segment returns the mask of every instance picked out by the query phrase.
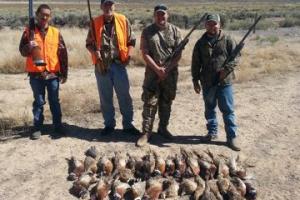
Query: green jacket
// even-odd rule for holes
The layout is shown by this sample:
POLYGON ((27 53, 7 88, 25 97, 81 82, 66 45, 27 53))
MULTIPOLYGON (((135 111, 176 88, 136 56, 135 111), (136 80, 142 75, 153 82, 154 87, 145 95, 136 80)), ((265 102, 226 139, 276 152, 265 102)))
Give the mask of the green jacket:
MULTIPOLYGON (((193 82, 197 82, 200 80, 202 87, 206 88, 211 86, 216 79, 218 75, 217 71, 221 68, 223 64, 226 59, 236 47, 236 43, 229 35, 225 34, 220 29, 220 33, 217 38, 214 44, 210 44, 207 34, 205 32, 203 35, 196 43, 193 51, 191 71, 192 73, 193 82)), ((231 84, 233 79, 235 78, 234 71, 228 75, 221 83, 221 85, 231 84)), ((226 70, 230 70, 234 69, 237 64, 237 59, 235 59, 229 63, 223 68, 226 70)))

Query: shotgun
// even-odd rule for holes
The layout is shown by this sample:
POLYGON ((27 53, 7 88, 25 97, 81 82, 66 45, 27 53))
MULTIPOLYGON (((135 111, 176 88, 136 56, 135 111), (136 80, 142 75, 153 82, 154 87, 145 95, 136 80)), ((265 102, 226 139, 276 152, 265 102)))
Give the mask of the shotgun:
POLYGON ((167 74, 171 71, 173 70, 173 68, 177 65, 175 65, 172 63, 174 59, 178 57, 181 53, 189 41, 189 38, 190 36, 202 22, 206 18, 207 14, 206 12, 201 18, 192 28, 189 32, 184 38, 176 47, 172 53, 166 59, 163 63, 163 66, 165 66, 165 70, 167 74))
MULTIPOLYGON (((29 0, 29 39, 30 41, 34 41, 35 27, 35 21, 33 11, 33 0, 29 0)), ((41 48, 38 46, 36 46, 32 49, 31 54, 32 58, 35 65, 36 66, 46 66, 46 64, 44 60, 42 55, 41 48)))
MULTIPOLYGON (((256 26, 256 24, 260 21, 261 17, 260 15, 255 21, 253 25, 249 28, 247 32, 242 39, 237 45, 230 55, 224 62, 222 65, 221 69, 224 69, 227 64, 235 59, 240 53, 240 52, 243 48, 245 43, 244 42, 245 40, 253 30, 256 26)), ((227 73, 225 74, 223 79, 220 79, 220 75, 218 74, 217 78, 213 81, 211 88, 209 88, 208 94, 206 98, 208 102, 212 102, 214 98, 216 93, 217 87, 233 70, 234 69, 231 69, 225 72, 227 73)))
MULTIPOLYGON (((96 32, 95 29, 94 20, 93 20, 90 6, 90 2, 91 1, 87 0, 88 9, 90 21, 90 28, 91 34, 93 41, 93 47, 96 51, 99 50, 99 48, 97 46, 96 32)), ((102 64, 104 63, 98 59, 96 65, 95 63, 96 70, 98 70, 101 74, 105 74, 107 71, 106 67, 102 64)), ((102 58, 104 58, 103 52, 100 48, 100 52, 102 58)))

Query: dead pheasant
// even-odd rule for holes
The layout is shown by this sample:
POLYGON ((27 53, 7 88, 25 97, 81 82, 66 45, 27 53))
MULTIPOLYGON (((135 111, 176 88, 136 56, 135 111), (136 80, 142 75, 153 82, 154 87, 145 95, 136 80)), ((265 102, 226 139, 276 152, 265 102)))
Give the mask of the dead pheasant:
POLYGON ((200 176, 196 176, 195 179, 196 184, 197 182, 197 187, 193 195, 193 198, 194 200, 198 200, 203 193, 204 193, 205 187, 205 182, 200 176))
POLYGON ((98 164, 100 172, 100 174, 102 174, 106 176, 111 176, 111 175, 113 171, 113 164, 111 160, 106 156, 104 156, 99 160, 98 164))
POLYGON ((245 184, 240 178, 236 177, 232 177, 230 181, 231 181, 231 182, 239 193, 240 193, 241 196, 244 197, 246 193, 246 186, 245 184))
POLYGON ((168 156, 165 162, 166 164, 165 172, 164 176, 173 176, 175 171, 175 158, 171 157, 172 156, 168 156))
POLYGON ((100 178, 100 179, 96 187, 96 196, 98 200, 108 200, 108 195, 110 191, 111 186, 110 186, 109 182, 105 179, 104 178, 100 178))
POLYGON ((180 179, 184 174, 186 170, 187 166, 185 161, 185 157, 181 154, 176 154, 175 157, 174 161, 175 165, 175 169, 174 176, 175 178, 180 179))
POLYGON ((146 183, 146 188, 145 195, 144 195, 146 199, 152 200, 156 200, 159 199, 160 196, 163 191, 163 181, 160 177, 160 179, 155 178, 157 179, 149 179, 146 183))
POLYGON ((180 196, 185 195, 192 195, 195 191, 196 190, 198 185, 196 184, 198 183, 196 183, 194 178, 185 178, 185 180, 184 178, 180 184, 179 189, 179 194, 180 196))
POLYGON ((91 146, 85 153, 86 156, 89 156, 97 160, 99 159, 99 152, 96 148, 95 146, 91 146))
POLYGON ((93 158, 89 156, 86 156, 85 160, 84 161, 84 168, 86 172, 96 173, 98 169, 97 165, 97 161, 93 158))
POLYGON ((129 184, 121 182, 120 180, 115 180, 112 186, 112 199, 115 200, 119 200, 124 199, 124 197, 125 193, 129 191, 130 187, 129 184))
POLYGON ((201 176, 205 178, 206 180, 213 179, 217 171, 217 168, 214 163, 211 157, 213 156, 210 152, 210 154, 203 153, 199 153, 199 152, 194 150, 193 152, 197 157, 198 162, 201 170, 201 176))
POLYGON ((73 155, 69 161, 68 159, 69 167, 69 173, 71 173, 75 174, 75 175, 77 178, 81 176, 82 173, 83 175, 84 171, 84 162, 81 160, 76 159, 73 155))
POLYGON ((155 165, 153 173, 155 177, 155 175, 163 175, 165 172, 166 168, 166 164, 165 160, 156 152, 154 150, 153 153, 155 161, 155 165))
MULTIPOLYGON (((179 187, 179 185, 174 178, 170 177, 172 178, 169 178, 167 181, 168 181, 168 188, 167 186, 165 191, 164 191, 166 199, 167 198, 176 199, 174 198, 178 197, 179 187)), ((167 182, 165 182, 165 183, 166 184, 167 182)))
MULTIPOLYGON (((190 170, 191 170, 192 174, 192 176, 195 176, 200 174, 200 169, 199 165, 198 160, 195 154, 191 152, 186 150, 183 148, 180 149, 180 150, 183 155, 185 156, 187 165, 190 170)), ((189 176, 190 176, 189 172, 188 175, 189 176)))
POLYGON ((125 195, 125 199, 132 200, 138 199, 142 199, 142 198, 145 193, 146 185, 146 181, 140 181, 135 183, 134 183, 125 195))

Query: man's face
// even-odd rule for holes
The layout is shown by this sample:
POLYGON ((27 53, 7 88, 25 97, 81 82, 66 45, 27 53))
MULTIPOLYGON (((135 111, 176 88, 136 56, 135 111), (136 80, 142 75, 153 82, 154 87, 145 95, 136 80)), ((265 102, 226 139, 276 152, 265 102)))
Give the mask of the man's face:
POLYGON ((107 3, 103 3, 101 6, 101 8, 103 11, 104 16, 112 16, 115 10, 115 6, 114 3, 110 2, 105 2, 107 3))
POLYGON ((38 14, 37 12, 37 21, 40 27, 45 28, 48 26, 49 22, 51 19, 51 10, 44 8, 45 9, 41 9, 39 12, 38 14))
POLYGON ((154 13, 154 17, 155 23, 156 24, 161 27, 164 27, 166 25, 168 18, 168 13, 163 11, 157 11, 154 13))
POLYGON ((209 21, 205 23, 205 27, 208 34, 211 35, 215 35, 219 34, 220 27, 220 23, 219 23, 215 21, 209 21))

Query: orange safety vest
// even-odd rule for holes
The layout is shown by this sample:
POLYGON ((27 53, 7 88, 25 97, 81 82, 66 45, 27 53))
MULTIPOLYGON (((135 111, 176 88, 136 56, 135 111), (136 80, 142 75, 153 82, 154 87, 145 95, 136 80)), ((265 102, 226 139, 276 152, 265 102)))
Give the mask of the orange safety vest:
MULTIPOLYGON (((122 14, 114 13, 114 21, 115 31, 117 36, 117 40, 119 52, 120 60, 123 63, 127 62, 128 58, 128 49, 127 45, 128 39, 128 34, 126 17, 122 14)), ((96 34, 97 48, 101 50, 102 34, 104 23, 104 17, 102 14, 101 16, 94 18, 94 22, 96 34)), ((94 54, 92 54, 92 59, 94 64, 96 64, 97 60, 94 54)))
MULTIPOLYGON (((60 70, 60 64, 58 56, 59 38, 59 32, 57 28, 50 26, 49 26, 44 40, 37 28, 35 30, 34 39, 35 41, 41 49, 42 54, 43 58, 46 63, 46 66, 35 66, 35 64, 34 64, 31 56, 28 56, 26 62, 26 71, 29 72, 42 72, 46 70, 50 72, 59 72, 60 70)), ((29 32, 28 28, 25 30, 29 32)))

